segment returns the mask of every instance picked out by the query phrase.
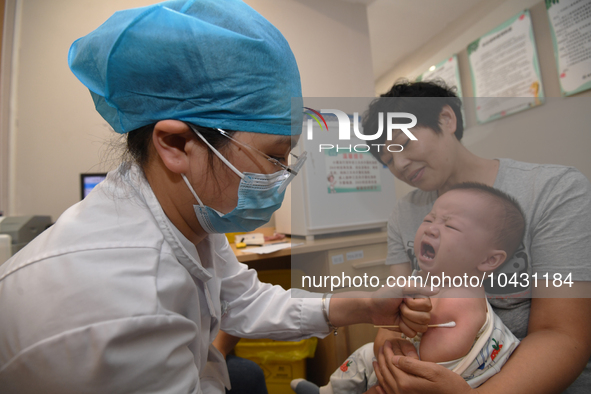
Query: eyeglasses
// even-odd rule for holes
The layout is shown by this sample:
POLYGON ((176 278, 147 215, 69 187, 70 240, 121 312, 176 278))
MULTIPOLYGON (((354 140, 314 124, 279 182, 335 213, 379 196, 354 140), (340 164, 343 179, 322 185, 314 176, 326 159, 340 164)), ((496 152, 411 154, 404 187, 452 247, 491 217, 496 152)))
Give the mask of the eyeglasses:
POLYGON ((296 176, 303 165, 307 157, 307 152, 305 151, 298 156, 290 152, 289 155, 296 161, 290 165, 285 165, 275 158, 269 156, 263 152, 230 136, 227 132, 221 129, 217 128, 217 129, 222 135, 231 140, 237 144, 257 152, 265 157, 269 161, 274 164, 280 167, 286 171, 290 173, 290 175, 296 176))
MULTIPOLYGON (((278 192, 282 193, 286 188, 294 177, 296 176, 303 165, 307 157, 307 152, 305 151, 298 156, 290 152, 290 157, 294 158, 295 162, 290 165, 285 165, 275 158, 269 156, 263 152, 230 136, 227 132, 218 128, 216 129, 225 137, 239 145, 257 152, 265 157, 269 161, 275 165, 280 167, 285 172, 282 176, 281 186, 279 187, 278 192)), ((244 175, 230 163, 226 161, 216 149, 205 139, 194 125, 188 123, 189 127, 209 146, 220 159, 224 160, 229 167, 239 176, 243 179, 244 175)))
POLYGON ((285 165, 278 160, 274 158, 269 156, 263 152, 240 141, 232 137, 225 131, 221 129, 217 128, 217 129, 221 134, 235 143, 239 145, 257 152, 266 158, 267 160, 281 168, 289 174, 282 184, 278 191, 280 193, 284 190, 298 173, 303 165, 307 157, 307 152, 305 151, 298 156, 290 152, 289 154, 292 159, 292 164, 288 165, 285 165))

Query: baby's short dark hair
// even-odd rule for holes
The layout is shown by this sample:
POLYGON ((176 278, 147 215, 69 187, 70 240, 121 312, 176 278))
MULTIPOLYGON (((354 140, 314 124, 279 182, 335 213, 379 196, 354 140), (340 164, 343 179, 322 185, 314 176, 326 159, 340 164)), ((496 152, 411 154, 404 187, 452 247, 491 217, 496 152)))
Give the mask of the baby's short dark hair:
POLYGON ((501 210, 501 216, 497 217, 497 236, 495 240, 499 247, 507 253, 507 260, 512 257, 518 248, 522 241, 525 233, 525 216, 518 202, 511 196, 497 189, 484 184, 473 182, 464 182, 451 187, 448 191, 455 190, 466 190, 484 194, 491 198, 498 203, 501 210))

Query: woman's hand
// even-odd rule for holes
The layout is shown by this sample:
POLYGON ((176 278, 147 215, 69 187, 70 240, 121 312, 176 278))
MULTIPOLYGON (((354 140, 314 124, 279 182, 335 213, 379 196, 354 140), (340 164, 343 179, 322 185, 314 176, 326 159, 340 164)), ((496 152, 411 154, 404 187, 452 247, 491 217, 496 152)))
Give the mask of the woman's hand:
MULTIPOLYGON (((380 352, 381 347, 385 344, 386 341, 390 341, 393 344, 397 343, 401 339, 401 335, 399 332, 395 332, 384 328, 380 328, 374 340, 374 354, 377 356, 380 352)), ((405 343, 409 341, 404 340, 405 343)))
POLYGON ((362 394, 385 394, 385 392, 378 386, 374 386, 370 388, 364 393, 362 394))
POLYGON ((378 362, 374 362, 374 368, 383 393, 390 394, 434 393, 443 394, 463 394, 472 393, 473 389, 469 386, 461 376, 435 363, 421 361, 409 354, 410 348, 402 342, 408 341, 400 340, 393 345, 389 342, 385 343, 378 356, 378 362))

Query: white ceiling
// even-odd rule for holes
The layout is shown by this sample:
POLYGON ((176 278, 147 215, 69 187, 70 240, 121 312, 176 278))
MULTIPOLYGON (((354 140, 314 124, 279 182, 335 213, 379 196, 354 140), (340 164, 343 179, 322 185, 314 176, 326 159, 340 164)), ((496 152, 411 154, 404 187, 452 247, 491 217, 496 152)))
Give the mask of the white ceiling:
POLYGON ((347 0, 343 1, 367 4, 367 9, 374 75, 376 80, 392 68, 405 57, 414 52, 443 30, 447 26, 484 0, 347 0))

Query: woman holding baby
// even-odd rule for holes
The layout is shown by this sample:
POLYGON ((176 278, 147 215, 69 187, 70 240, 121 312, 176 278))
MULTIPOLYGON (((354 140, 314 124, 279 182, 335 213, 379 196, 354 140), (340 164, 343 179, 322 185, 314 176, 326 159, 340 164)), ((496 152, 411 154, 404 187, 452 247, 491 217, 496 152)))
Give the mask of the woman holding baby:
MULTIPOLYGON (((414 141, 400 131, 387 141, 385 136, 375 143, 401 144, 405 149, 400 153, 372 152, 399 179, 417 189, 400 200, 389 220, 388 231, 389 250, 387 262, 391 267, 393 275, 409 275, 418 268, 413 245, 416 232, 438 197, 455 184, 466 182, 478 182, 498 189, 516 198, 524 211, 526 222, 524 240, 514 255, 494 272, 506 275, 531 278, 533 274, 566 277, 571 274, 576 287, 591 279, 591 264, 586 260, 591 253, 591 185, 584 175, 572 167, 524 163, 506 159, 484 159, 473 154, 462 145, 463 125, 460 99, 449 89, 441 84, 429 82, 405 83, 394 84, 391 90, 372 103, 364 119, 364 132, 373 135, 378 128, 376 112, 410 112, 418 118, 418 125, 410 130, 418 140, 414 141)), ((563 298, 556 298, 553 287, 535 286, 531 281, 505 286, 486 286, 488 299, 496 314, 521 342, 501 371, 476 389, 478 393, 584 393, 591 383, 591 314, 591 298, 572 298, 574 293, 569 293, 563 298)), ((474 390, 457 374, 437 364, 419 361, 414 346, 394 333, 382 329, 376 338, 374 349, 378 361, 375 366, 380 386, 377 392, 394 393, 467 393, 474 390)))

